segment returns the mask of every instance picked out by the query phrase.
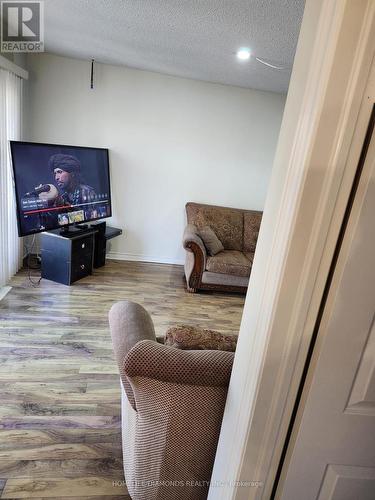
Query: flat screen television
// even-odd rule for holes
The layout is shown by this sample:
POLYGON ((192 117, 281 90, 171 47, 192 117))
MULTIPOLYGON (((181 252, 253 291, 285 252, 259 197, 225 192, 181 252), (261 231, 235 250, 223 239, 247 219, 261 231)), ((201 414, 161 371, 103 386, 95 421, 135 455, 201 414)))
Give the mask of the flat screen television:
POLYGON ((72 225, 81 224, 112 216, 109 168, 108 149, 36 143, 17 141, 10 141, 16 196, 18 227, 19 236, 24 236, 44 231, 61 228, 64 232, 72 225))

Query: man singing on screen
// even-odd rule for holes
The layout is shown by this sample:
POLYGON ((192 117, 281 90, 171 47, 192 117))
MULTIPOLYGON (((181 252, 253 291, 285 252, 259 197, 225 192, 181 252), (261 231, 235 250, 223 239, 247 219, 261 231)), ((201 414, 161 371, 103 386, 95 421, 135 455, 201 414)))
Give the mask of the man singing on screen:
POLYGON ((55 202, 55 206, 66 205, 70 205, 74 206, 86 203, 89 203, 95 199, 95 192, 93 188, 83 182, 81 175, 81 165, 78 159, 71 155, 63 154, 56 154, 51 156, 48 163, 49 168, 53 172, 56 184, 59 190, 59 195, 55 202))

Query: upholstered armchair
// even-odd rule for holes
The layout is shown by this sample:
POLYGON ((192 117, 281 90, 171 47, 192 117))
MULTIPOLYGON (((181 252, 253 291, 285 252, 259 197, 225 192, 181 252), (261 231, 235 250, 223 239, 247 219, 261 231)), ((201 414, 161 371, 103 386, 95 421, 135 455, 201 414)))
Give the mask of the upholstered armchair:
POLYGON ((122 434, 124 469, 128 491, 133 500, 204 500, 207 495, 227 393, 234 355, 235 338, 191 327, 179 327, 169 330, 164 345, 156 341, 152 320, 146 310, 138 304, 126 301, 115 304, 110 310, 109 319, 114 351, 120 372, 122 404, 122 434))
POLYGON ((189 293, 198 290, 215 290, 246 293, 252 266, 259 231, 263 212, 200 204, 189 202, 186 206, 187 224, 183 237, 183 246, 186 251, 185 270, 186 286, 189 293), (214 236, 220 246, 220 251, 212 255, 206 245, 201 231, 208 229, 214 232, 214 236))

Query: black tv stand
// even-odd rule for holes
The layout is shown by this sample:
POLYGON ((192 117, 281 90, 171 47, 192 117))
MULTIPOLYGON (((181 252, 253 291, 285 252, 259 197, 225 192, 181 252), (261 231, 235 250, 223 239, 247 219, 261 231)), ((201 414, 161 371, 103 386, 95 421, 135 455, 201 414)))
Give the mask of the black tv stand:
POLYGON ((122 233, 121 229, 106 226, 106 222, 102 221, 85 227, 76 226, 70 227, 68 231, 59 229, 42 233, 41 238, 42 277, 63 284, 70 285, 74 282, 93 273, 93 269, 105 265, 106 251, 106 241, 122 233))

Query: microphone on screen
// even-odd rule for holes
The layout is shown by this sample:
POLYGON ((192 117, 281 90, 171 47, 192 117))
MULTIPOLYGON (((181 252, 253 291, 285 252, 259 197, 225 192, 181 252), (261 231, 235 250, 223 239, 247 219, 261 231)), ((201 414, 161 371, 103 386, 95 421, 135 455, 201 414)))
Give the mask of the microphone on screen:
POLYGON ((29 192, 26 193, 25 196, 36 196, 40 194, 40 193, 49 192, 51 189, 51 185, 49 184, 42 184, 36 187, 35 187, 33 191, 29 192))

